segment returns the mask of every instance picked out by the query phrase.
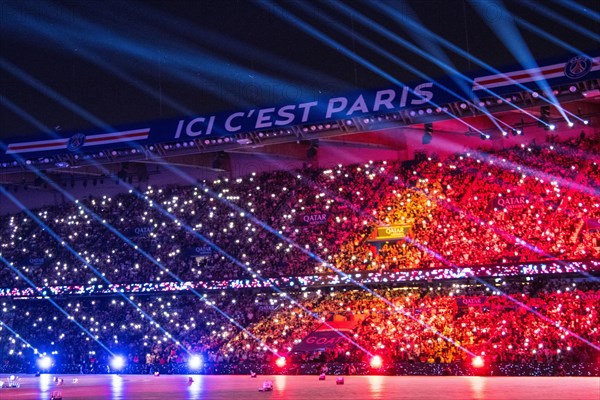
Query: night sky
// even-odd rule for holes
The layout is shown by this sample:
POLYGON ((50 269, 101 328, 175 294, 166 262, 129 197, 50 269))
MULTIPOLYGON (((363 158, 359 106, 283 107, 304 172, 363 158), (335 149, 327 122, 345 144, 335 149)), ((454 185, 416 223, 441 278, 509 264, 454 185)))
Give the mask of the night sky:
POLYGON ((405 21, 419 21, 423 26, 467 52, 496 67, 519 64, 520 59, 511 53, 493 30, 514 27, 535 59, 542 60, 572 54, 568 46, 585 51, 599 48, 600 22, 600 1, 548 1, 429 0, 366 2, 345 0, 341 3, 292 0, 275 2, 231 0, 143 1, 53 1, 1 0, 0 5, 0 138, 38 135, 47 129, 66 134, 75 130, 132 123, 218 111, 249 108, 343 93, 359 88, 378 88, 390 85, 388 79, 371 70, 376 68, 405 83, 424 80, 409 70, 386 58, 372 48, 374 44, 431 77, 437 78, 448 75, 446 71, 365 25, 364 18, 435 56, 462 72, 478 71, 482 68, 472 60, 435 45, 405 21), (561 39, 562 45, 533 33, 523 25, 523 21, 561 39), (397 11, 395 20, 387 9, 376 8, 378 3, 397 11), (536 8, 535 4, 544 6, 554 17, 536 8), (288 13, 289 19, 283 18, 276 10, 288 13), (349 52, 359 56, 361 61, 351 58, 349 52))

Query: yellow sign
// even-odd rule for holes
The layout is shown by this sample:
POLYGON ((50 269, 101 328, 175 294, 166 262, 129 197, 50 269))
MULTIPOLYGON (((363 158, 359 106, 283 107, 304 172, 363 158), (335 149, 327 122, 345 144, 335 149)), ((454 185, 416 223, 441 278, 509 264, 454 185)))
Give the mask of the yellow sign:
POLYGON ((406 236, 411 226, 405 225, 393 225, 391 226, 383 226, 377 227, 376 233, 375 237, 371 237, 368 241, 387 241, 389 240, 400 239, 406 236))

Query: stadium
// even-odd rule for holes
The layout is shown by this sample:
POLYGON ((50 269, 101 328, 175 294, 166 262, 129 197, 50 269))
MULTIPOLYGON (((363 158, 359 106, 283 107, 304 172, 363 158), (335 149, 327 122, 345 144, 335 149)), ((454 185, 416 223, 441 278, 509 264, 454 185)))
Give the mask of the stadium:
POLYGON ((7 1, 0 4, 0 61, 0 399, 96 399, 325 398, 584 399, 600 396, 600 8, 592 1, 385 1, 77 2, 63 1, 7 1))

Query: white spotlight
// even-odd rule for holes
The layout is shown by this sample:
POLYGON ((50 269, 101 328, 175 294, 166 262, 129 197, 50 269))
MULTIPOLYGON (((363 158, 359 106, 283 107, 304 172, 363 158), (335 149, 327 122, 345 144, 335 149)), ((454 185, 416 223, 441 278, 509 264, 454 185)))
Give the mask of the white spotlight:
POLYGON ((200 368, 202 364, 202 360, 200 356, 198 355, 193 355, 189 358, 188 363, 188 365, 190 369, 198 369, 200 368))
POLYGON ((125 365, 125 359, 121 356, 116 356, 112 358, 111 363, 111 367, 115 370, 121 370, 125 365))
POLYGON ((52 364, 52 359, 48 356, 43 356, 38 359, 37 363, 40 369, 45 370, 47 370, 51 368, 52 364))

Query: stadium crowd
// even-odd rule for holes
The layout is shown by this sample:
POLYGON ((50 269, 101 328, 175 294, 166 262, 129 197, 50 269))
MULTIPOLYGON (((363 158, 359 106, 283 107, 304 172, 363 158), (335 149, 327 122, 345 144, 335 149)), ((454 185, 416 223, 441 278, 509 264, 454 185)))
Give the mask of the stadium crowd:
MULTIPOLYGON (((502 282, 497 285, 463 284, 414 289, 398 288, 379 291, 374 294, 361 290, 345 292, 313 293, 317 297, 298 306, 282 309, 272 317, 253 326, 252 333, 267 343, 274 343, 285 351, 290 349, 325 320, 330 320, 333 315, 346 319, 349 314, 356 325, 348 341, 344 341, 334 349, 302 356, 323 361, 368 361, 371 356, 379 354, 391 361, 445 363, 465 361, 476 355, 484 356, 492 362, 527 362, 534 359, 541 363, 568 360, 591 361, 600 355, 585 340, 598 346, 600 339, 598 327, 599 284, 588 285, 596 290, 587 291, 588 284, 578 285, 574 282, 551 280, 539 285, 531 284, 527 281, 502 282), (456 298, 484 296, 484 303, 463 308, 456 298), (317 313, 319 319, 312 318, 309 313, 317 313)), ((243 351, 253 338, 243 332, 221 350, 225 352, 243 351)))
MULTIPOLYGON (((600 256, 600 202, 595 194, 600 180, 596 149, 547 144, 482 154, 474 153, 461 154, 442 160, 432 156, 410 166, 387 162, 294 173, 277 172, 235 180, 224 179, 186 187, 149 188, 143 193, 127 193, 114 197, 90 198, 40 210, 31 215, 23 213, 0 218, 0 253, 38 286, 100 283, 105 280, 115 283, 173 281, 172 273, 184 281, 238 278, 259 275, 264 277, 298 275, 328 272, 327 263, 343 271, 385 270, 559 259, 585 259, 600 256), (402 240, 385 244, 377 250, 369 239, 374 227, 384 225, 408 226, 408 236, 402 240)), ((0 286, 8 287, 20 278, 11 269, 2 269, 0 286)))
MULTIPOLYGON (((237 278, 287 276, 327 273, 330 265, 344 272, 377 271, 480 265, 523 261, 592 259, 600 257, 599 142, 585 139, 574 142, 533 145, 484 153, 474 151, 443 158, 433 156, 408 163, 378 162, 320 170, 282 171, 187 186, 149 187, 143 194, 132 191, 112 197, 90 198, 0 218, 0 287, 63 285, 101 285, 117 283, 218 280, 237 278), (406 226, 408 234, 391 242, 373 241, 376 226, 406 226)), ((236 365, 242 362, 271 363, 276 357, 289 355, 294 362, 361 362, 376 354, 384 354, 391 362, 456 363, 480 354, 492 362, 534 362, 591 361, 598 360, 600 289, 594 279, 529 281, 518 278, 490 282, 491 287, 472 282, 379 289, 375 295, 363 290, 326 288, 282 294, 248 291, 187 295, 165 295, 56 298, 52 304, 46 300, 2 299, 0 355, 4 368, 32 366, 31 353, 52 355, 60 363, 79 366, 82 372, 106 372, 111 354, 125 354, 129 364, 145 368, 182 364, 193 354, 200 354, 207 363, 236 365), (294 354, 293 347, 328 318, 342 315, 354 323, 350 340, 326 351, 294 354), (460 307, 456 299, 463 296, 483 297, 486 303, 475 307, 460 307), (513 301, 502 296, 498 289, 511 294, 513 301)))
POLYGON ((475 356, 481 356, 491 363, 542 363, 597 362, 600 355, 600 283, 584 278, 550 278, 538 279, 518 277, 501 280, 427 284, 373 290, 349 289, 302 291, 283 294, 243 292, 225 292, 208 296, 139 296, 57 299, 52 303, 42 300, 10 300, 3 302, 0 350, 4 371, 37 368, 32 353, 49 355, 57 366, 76 366, 76 372, 109 372, 111 356, 123 355, 132 371, 147 372, 158 368, 168 371, 186 364, 192 355, 197 354, 209 365, 272 365, 278 357, 287 357, 290 363, 367 363, 375 355, 382 355, 387 362, 430 363, 440 364, 467 363, 475 356), (294 349, 309 333, 336 320, 352 321, 353 327, 335 347, 298 352, 294 349), (461 300, 477 298, 475 305, 461 300))
MULTIPOLYGON (((226 179, 185 187, 148 188, 144 193, 126 193, 114 197, 88 198, 81 201, 0 218, 0 249, 3 259, 11 263, 37 286, 172 281, 177 277, 185 281, 240 278, 259 275, 264 277, 299 275, 329 272, 328 263, 343 271, 407 269, 559 259, 586 259, 600 256, 600 202, 595 194, 600 181, 596 151, 598 146, 594 141, 578 147, 562 144, 522 147, 483 154, 473 152, 442 159, 431 157, 409 165, 387 162, 293 173, 281 171, 232 180, 226 179), (380 245, 369 240, 374 227, 397 224, 409 228, 405 239, 380 245)), ((9 287, 21 278, 8 267, 0 272, 0 286, 9 287)))

